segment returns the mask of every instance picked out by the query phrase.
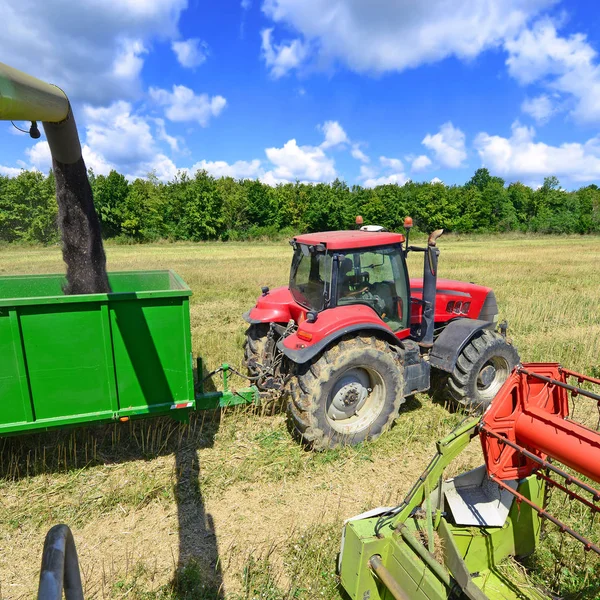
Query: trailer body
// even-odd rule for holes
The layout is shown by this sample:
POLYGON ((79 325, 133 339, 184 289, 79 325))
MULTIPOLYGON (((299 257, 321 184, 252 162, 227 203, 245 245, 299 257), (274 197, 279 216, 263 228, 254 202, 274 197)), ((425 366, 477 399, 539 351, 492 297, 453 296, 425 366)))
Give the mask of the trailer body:
MULTIPOLYGON (((125 421, 133 417, 169 414, 180 418, 196 407, 189 308, 190 289, 174 271, 115 272, 108 275, 112 293, 104 294, 68 295, 63 294, 64 275, 0 276, 0 435, 103 421, 125 421)), ((217 406, 222 398, 215 398, 213 404, 217 406)))

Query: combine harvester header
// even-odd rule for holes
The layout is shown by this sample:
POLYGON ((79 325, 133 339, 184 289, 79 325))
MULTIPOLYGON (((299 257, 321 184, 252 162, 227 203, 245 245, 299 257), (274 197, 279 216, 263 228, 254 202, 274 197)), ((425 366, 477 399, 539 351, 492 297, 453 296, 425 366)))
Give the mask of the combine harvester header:
POLYGON ((548 491, 552 488, 565 494, 570 502, 578 502, 590 511, 592 520, 600 510, 600 492, 583 478, 600 483, 600 433, 571 420, 575 409, 569 410, 569 391, 574 401, 580 395, 597 402, 600 414, 600 395, 586 388, 600 385, 600 380, 573 372, 555 363, 529 363, 515 369, 483 417, 464 424, 437 444, 437 454, 401 505, 391 509, 377 509, 351 519, 345 524, 339 568, 342 584, 353 600, 440 600, 455 598, 507 600, 556 598, 526 582, 512 582, 500 563, 510 556, 526 557, 538 548, 543 521, 547 520, 582 544, 585 551, 600 555, 600 547, 546 510, 548 491), (443 472, 477 435, 480 439, 486 465, 445 481, 443 472))

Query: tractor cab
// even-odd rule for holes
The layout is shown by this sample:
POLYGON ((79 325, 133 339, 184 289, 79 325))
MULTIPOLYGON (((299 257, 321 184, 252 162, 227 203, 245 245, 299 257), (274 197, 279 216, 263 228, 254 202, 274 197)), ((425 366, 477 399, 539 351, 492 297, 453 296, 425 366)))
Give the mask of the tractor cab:
POLYGON ((369 306, 394 332, 408 327, 409 312, 409 283, 402 245, 405 236, 383 232, 349 231, 322 233, 317 241, 314 234, 299 236, 292 241, 294 253, 290 275, 289 289, 295 301, 309 311, 318 313, 326 309, 339 306, 360 305, 369 306))

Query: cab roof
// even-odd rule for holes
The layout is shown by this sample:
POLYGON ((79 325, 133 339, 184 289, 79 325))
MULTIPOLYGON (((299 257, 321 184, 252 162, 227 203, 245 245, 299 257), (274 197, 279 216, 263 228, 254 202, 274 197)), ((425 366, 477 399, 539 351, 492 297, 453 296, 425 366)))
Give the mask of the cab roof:
POLYGON ((371 232, 359 230, 354 231, 350 230, 344 230, 340 231, 334 231, 303 234, 293 238, 296 243, 308 245, 317 245, 322 244, 329 250, 341 250, 380 246, 385 246, 404 242, 404 235, 396 233, 386 232, 371 232))

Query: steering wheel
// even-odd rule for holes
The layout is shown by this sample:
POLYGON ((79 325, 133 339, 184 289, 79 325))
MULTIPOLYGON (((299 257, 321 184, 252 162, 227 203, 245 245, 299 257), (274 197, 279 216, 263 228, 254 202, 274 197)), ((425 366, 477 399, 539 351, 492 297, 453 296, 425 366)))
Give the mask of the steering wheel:
POLYGON ((361 289, 350 292, 346 294, 345 293, 345 297, 354 297, 369 291, 369 286, 366 286, 362 288, 361 289))
POLYGON ((345 295, 343 299, 347 299, 351 298, 353 300, 348 304, 359 304, 368 306, 377 312, 380 317, 385 313, 385 301, 378 295, 371 293, 369 285, 359 290, 356 290, 345 295))

